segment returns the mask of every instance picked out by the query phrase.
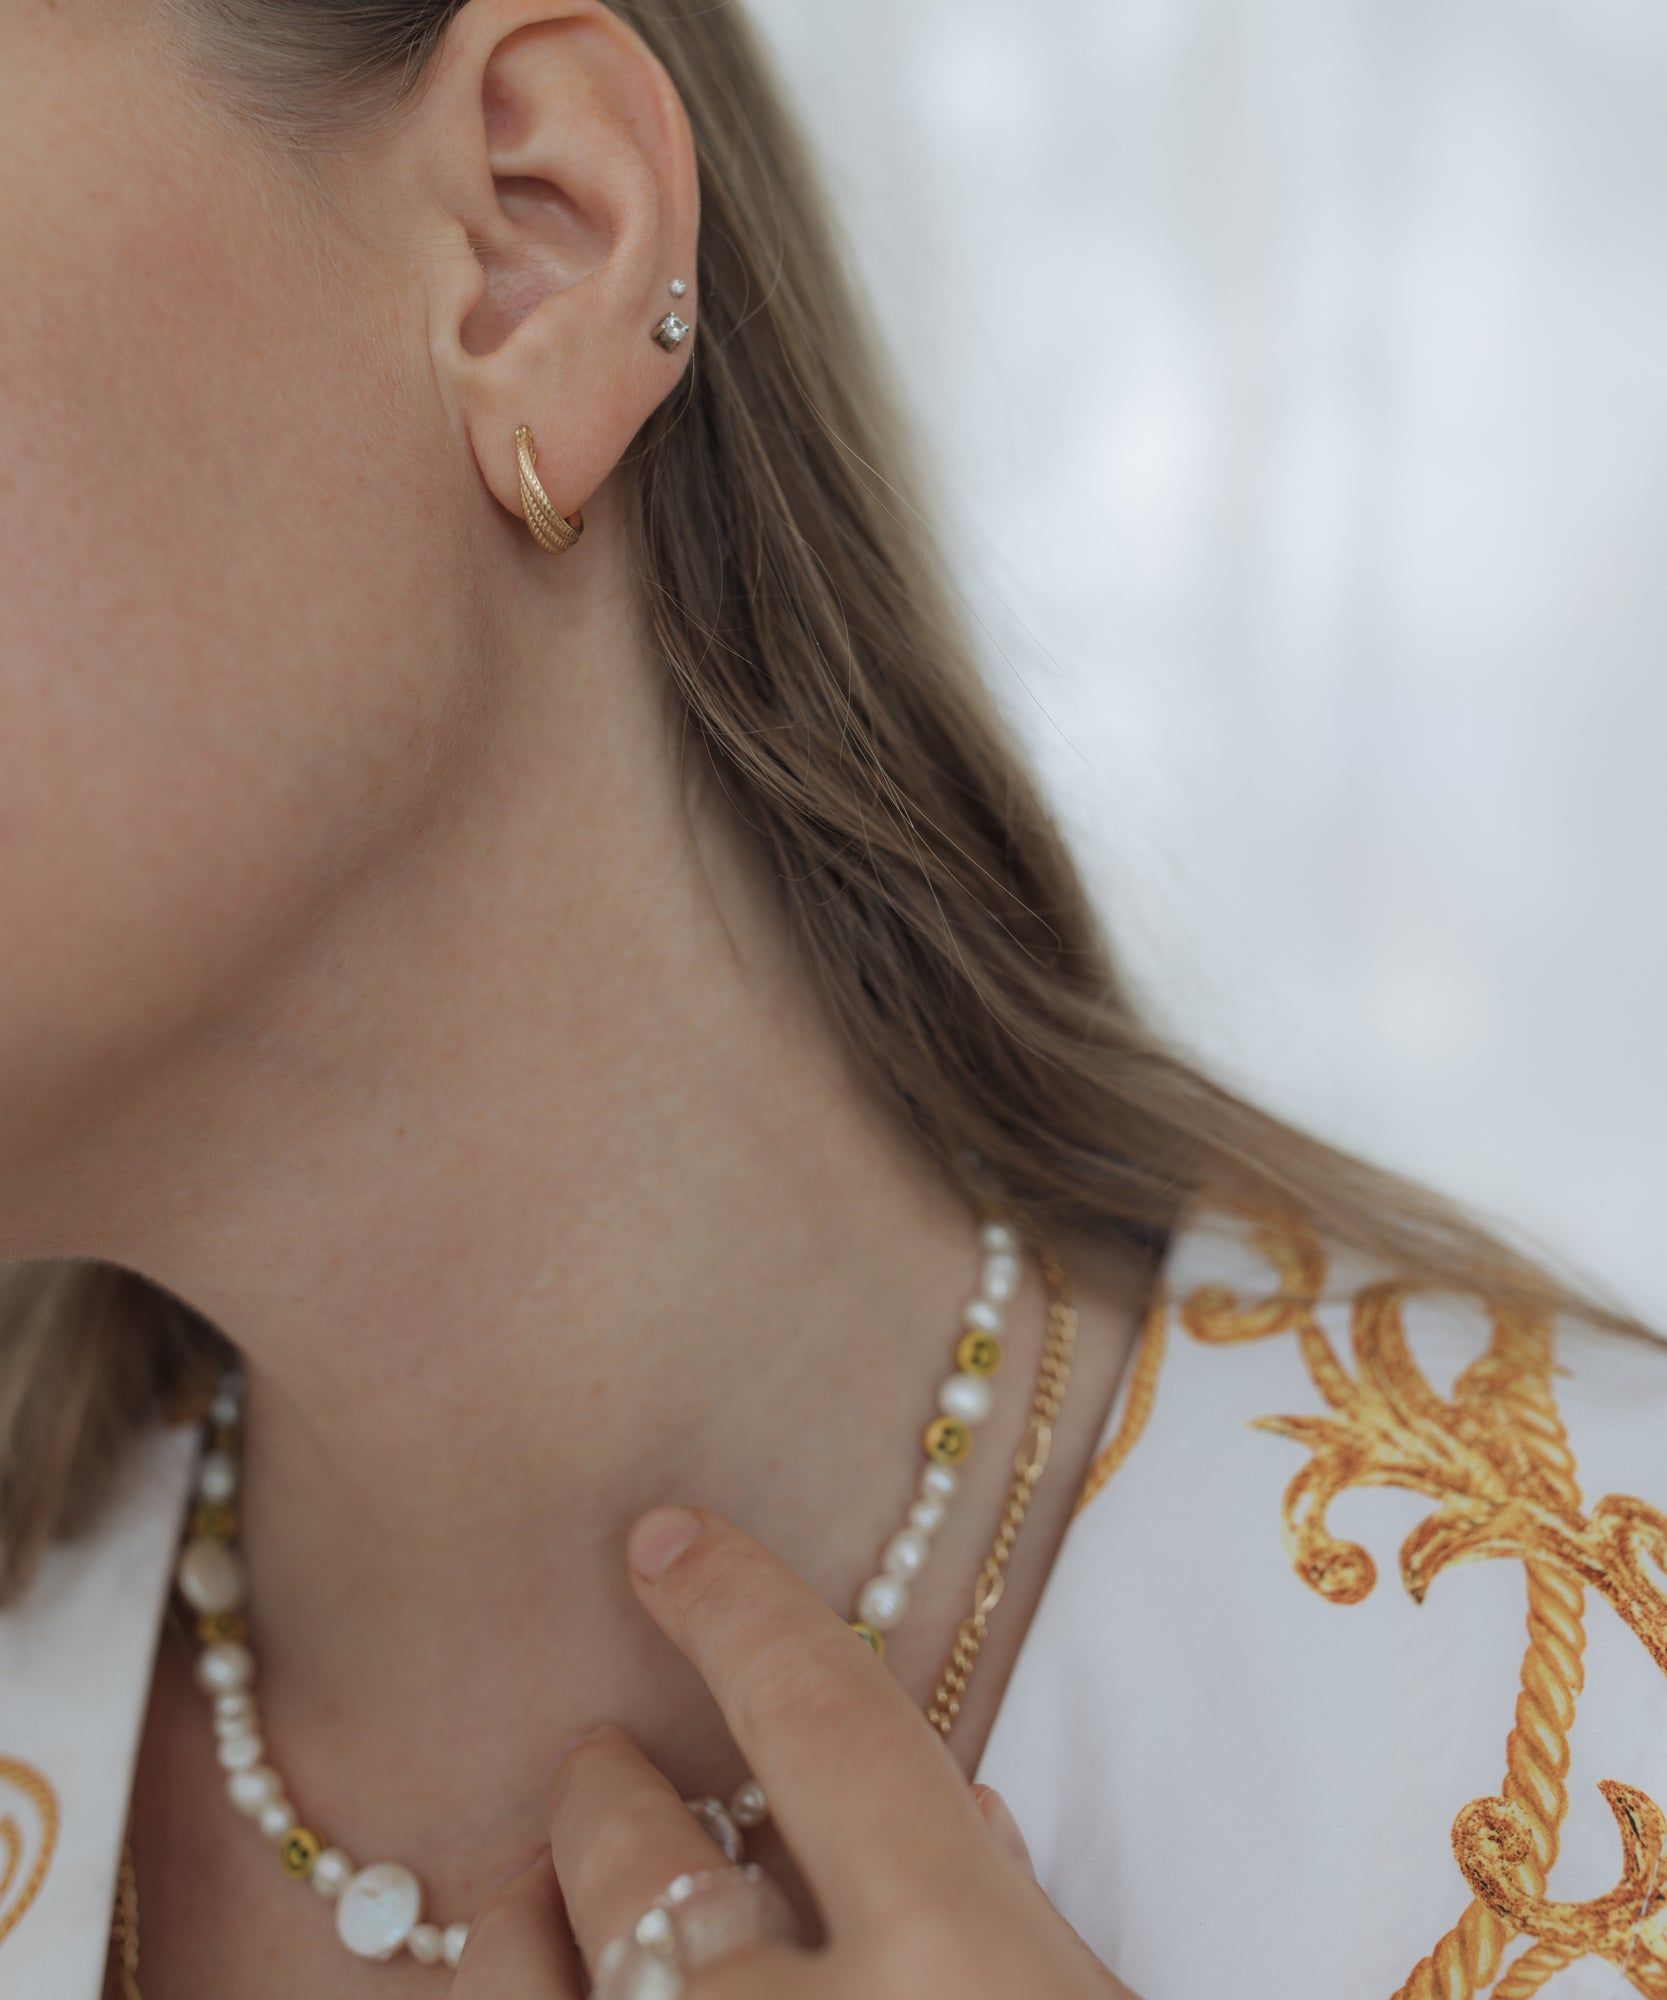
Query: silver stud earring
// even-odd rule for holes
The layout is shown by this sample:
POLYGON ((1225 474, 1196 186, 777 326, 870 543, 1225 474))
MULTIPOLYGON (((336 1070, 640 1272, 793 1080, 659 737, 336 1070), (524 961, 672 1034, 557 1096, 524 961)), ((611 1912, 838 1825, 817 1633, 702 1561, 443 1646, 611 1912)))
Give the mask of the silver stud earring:
POLYGON ((654 330, 653 337, 666 351, 676 351, 692 331, 691 326, 674 312, 667 314, 654 330))
POLYGON ((683 279, 677 278, 671 281, 668 288, 672 297, 680 299, 688 293, 688 285, 683 279))

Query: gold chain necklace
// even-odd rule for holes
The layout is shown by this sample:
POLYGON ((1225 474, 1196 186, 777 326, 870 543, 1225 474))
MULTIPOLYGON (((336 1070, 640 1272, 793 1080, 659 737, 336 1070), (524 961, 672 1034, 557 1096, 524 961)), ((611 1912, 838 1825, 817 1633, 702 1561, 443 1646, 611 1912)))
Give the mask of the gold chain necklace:
POLYGON ((1041 1265, 1049 1296, 1048 1322, 1026 1433, 1014 1458, 1013 1470, 999 1526, 975 1587, 972 1611, 959 1628, 950 1655, 926 1711, 928 1720, 946 1739, 960 1713, 971 1676, 986 1637, 989 1619, 1004 1594, 1007 1568, 1036 1489, 1046 1469, 1051 1452, 1053 1434, 1067 1387, 1076 1343, 1079 1317, 1072 1290, 1062 1270, 1047 1251, 1041 1252, 1041 1265))
MULTIPOLYGON (((1074 1291, 1060 1264, 1044 1248, 1038 1255, 1049 1302, 1046 1330, 1026 1430, 1016 1452, 998 1529, 977 1577, 971 1612, 958 1628, 949 1657, 924 1711, 928 1721, 946 1740, 959 1714, 993 1614, 1004 1593, 1007 1569, 1036 1490, 1048 1465, 1054 1431, 1069 1381, 1080 1321, 1074 1291)), ((117 2000, 143 2000, 138 1978, 139 1940, 139 1894, 130 1832, 122 1846, 110 1935, 110 1960, 117 1976, 117 2000)))

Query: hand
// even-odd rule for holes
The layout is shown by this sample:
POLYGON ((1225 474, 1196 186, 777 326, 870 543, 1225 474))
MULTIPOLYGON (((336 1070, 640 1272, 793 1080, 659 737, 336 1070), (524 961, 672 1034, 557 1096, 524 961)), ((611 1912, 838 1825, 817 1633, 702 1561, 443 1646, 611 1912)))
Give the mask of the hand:
MULTIPOLYGON (((888 1671, 817 1595, 748 1536, 711 1514, 661 1508, 639 1520, 629 1546, 633 1581, 643 1605, 708 1683, 815 1897, 827 1938, 817 1949, 780 1941, 751 1945, 690 1981, 689 2000, 917 2000, 925 1994, 980 2000, 1134 2000, 1055 1912, 1033 1879, 1019 1833, 999 1801, 968 1786, 942 1741, 888 1671)), ((570 1744, 552 1778, 550 1844, 486 1906, 473 1925, 452 2000, 581 2000, 586 1966, 678 1876, 722 1866, 722 1856, 673 1788, 621 1728, 606 1724, 570 1744)))

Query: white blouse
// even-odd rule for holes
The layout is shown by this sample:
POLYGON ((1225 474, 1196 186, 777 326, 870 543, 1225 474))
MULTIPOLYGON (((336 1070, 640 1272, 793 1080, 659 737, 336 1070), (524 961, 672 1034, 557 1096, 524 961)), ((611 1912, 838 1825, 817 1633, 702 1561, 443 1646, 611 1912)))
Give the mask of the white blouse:
MULTIPOLYGON (((1667 1346, 1532 1321, 1412 1289, 1333 1251, 1299 1224, 1265 1224, 1197 1214, 1174 1239, 1156 1299, 978 1769, 1012 1804, 1055 1905, 1144 2000, 1584 2000, 1667 1991, 1667 1346)), ((0 1616, 0 1993, 8 2000, 99 2000, 128 1794, 196 1439, 186 1428, 145 1438, 94 1538, 55 1551, 23 1602, 0 1616)))

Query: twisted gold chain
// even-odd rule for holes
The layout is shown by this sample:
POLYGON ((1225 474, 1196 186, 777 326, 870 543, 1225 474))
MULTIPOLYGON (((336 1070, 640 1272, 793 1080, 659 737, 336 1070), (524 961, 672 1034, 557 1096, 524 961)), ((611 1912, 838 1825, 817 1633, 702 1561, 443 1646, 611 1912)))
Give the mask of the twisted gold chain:
MULTIPOLYGON (((975 1584, 972 1611, 957 1630, 951 1654, 926 1709, 927 1721, 946 1739, 959 1715, 993 1613, 1004 1594, 1007 1569, 1035 1492, 1048 1464, 1054 1430, 1069 1381, 1078 1332, 1078 1312, 1071 1284, 1050 1251, 1038 1252, 1049 1301, 1046 1331, 1026 1431, 1014 1457, 1012 1475, 998 1528, 975 1584)), ((138 1983, 139 1897, 131 1834, 123 1842, 110 1934, 112 1963, 118 1980, 116 2000, 144 2000, 138 1983)))

